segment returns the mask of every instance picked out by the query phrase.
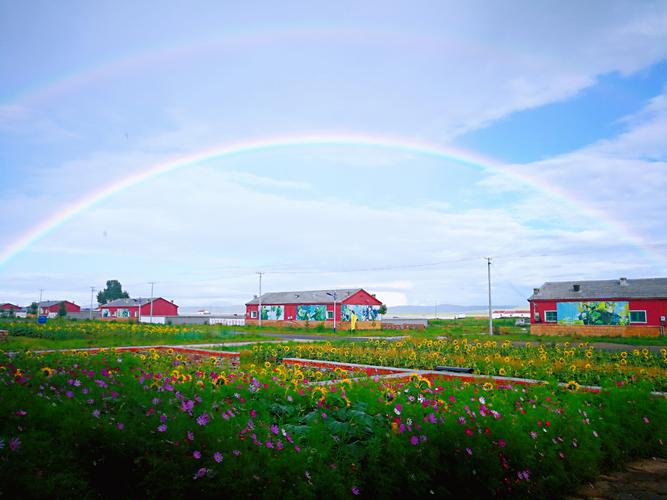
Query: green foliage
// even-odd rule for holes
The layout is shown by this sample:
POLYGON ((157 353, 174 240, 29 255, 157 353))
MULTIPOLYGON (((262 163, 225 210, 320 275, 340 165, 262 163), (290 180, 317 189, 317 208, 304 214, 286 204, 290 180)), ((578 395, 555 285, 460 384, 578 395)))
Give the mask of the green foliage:
POLYGON ((380 304, 378 311, 380 315, 385 315, 387 312, 387 308, 386 304, 382 304, 381 306, 380 304))
POLYGON ((36 302, 32 302, 28 308, 28 314, 35 315, 37 315, 38 311, 38 305, 36 302))
POLYGON ((100 304, 105 304, 110 301, 122 298, 129 298, 129 294, 125 291, 123 291, 121 283, 117 280, 108 280, 106 283, 106 288, 97 294, 97 302, 100 304))
POLYGON ((65 302, 60 302, 59 306, 58 315, 61 318, 66 316, 67 314, 67 312, 65 302))

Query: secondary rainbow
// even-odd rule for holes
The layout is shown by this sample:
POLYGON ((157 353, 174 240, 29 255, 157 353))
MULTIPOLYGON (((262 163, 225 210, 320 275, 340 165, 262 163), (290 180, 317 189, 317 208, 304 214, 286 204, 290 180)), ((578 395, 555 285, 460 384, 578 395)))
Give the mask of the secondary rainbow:
POLYGON ((542 180, 517 173, 493 160, 474 153, 430 143, 403 138, 354 133, 325 133, 323 134, 302 134, 286 136, 274 136, 224 144, 191 154, 170 159, 150 166, 90 193, 32 227, 0 252, 0 266, 5 265, 10 259, 28 248, 34 243, 79 214, 120 192, 159 176, 208 161, 266 150, 314 146, 366 147, 379 148, 435 157, 463 167, 507 176, 517 182, 529 185, 560 201, 564 201, 598 220, 603 220, 627 240, 654 257, 664 265, 664 261, 661 255, 657 254, 639 237, 595 208, 587 206, 566 193, 545 184, 542 180))

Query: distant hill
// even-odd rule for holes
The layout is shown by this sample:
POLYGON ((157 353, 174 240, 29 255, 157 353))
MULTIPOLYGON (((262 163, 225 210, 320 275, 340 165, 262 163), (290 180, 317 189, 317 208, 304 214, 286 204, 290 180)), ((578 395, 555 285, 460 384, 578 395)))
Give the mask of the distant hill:
MULTIPOLYGON (((421 315, 431 317, 435 315, 437 308, 437 315, 444 314, 468 313, 477 312, 484 313, 488 312, 488 305, 480 305, 466 306, 450 304, 439 304, 436 306, 416 306, 406 305, 402 306, 388 307, 387 316, 396 315, 421 315)), ((493 305, 493 310, 504 309, 516 309, 517 305, 493 305)))
POLYGON ((179 315, 197 314, 199 311, 204 310, 209 312, 212 314, 245 314, 245 305, 229 305, 227 306, 185 306, 179 307, 179 315))

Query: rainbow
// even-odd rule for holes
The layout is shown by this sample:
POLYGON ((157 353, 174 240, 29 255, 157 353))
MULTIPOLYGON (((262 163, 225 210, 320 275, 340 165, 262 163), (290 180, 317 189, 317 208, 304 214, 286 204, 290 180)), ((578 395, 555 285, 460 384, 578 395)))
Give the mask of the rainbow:
POLYGON ((463 42, 441 37, 436 37, 421 33, 402 34, 395 31, 377 29, 369 30, 320 27, 290 27, 282 29, 231 32, 182 41, 177 44, 158 46, 144 50, 123 54, 107 60, 86 66, 74 67, 50 80, 33 82, 12 94, 0 96, 0 118, 4 111, 9 117, 15 111, 57 98, 84 86, 119 77, 127 73, 145 71, 147 67, 203 56, 210 57, 223 53, 235 53, 241 50, 248 50, 287 44, 309 44, 327 42, 348 44, 353 46, 361 44, 402 46, 414 50, 435 52, 446 49, 451 50, 453 45, 468 51, 488 54, 491 50, 506 59, 516 58, 515 54, 497 47, 491 47, 470 41, 463 42))
POLYGON ((539 178, 517 173, 491 159, 466 151, 411 139, 355 133, 323 133, 319 134, 300 134, 281 137, 275 136, 225 144, 148 166, 86 195, 75 202, 38 223, 0 251, 0 267, 6 265, 11 258, 24 251, 37 241, 83 212, 115 195, 132 187, 175 171, 213 160, 223 159, 238 155, 278 149, 317 146, 358 147, 371 147, 437 158, 465 168, 471 168, 484 172, 506 176, 517 182, 537 189, 560 202, 564 202, 599 221, 603 221, 614 230, 621 240, 626 240, 655 258, 663 267, 665 263, 663 256, 655 252, 642 238, 594 207, 587 206, 566 192, 549 185, 539 178))

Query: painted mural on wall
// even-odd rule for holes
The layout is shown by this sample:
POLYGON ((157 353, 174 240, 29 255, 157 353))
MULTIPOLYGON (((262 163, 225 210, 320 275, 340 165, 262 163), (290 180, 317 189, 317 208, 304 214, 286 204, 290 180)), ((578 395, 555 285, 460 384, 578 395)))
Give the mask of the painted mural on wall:
POLYGON ((358 321, 375 321, 379 319, 379 310, 380 306, 368 305, 353 305, 343 304, 341 308, 341 319, 344 321, 350 321, 352 313, 356 315, 358 321))
POLYGON ((588 302, 561 302, 557 303, 557 322, 563 324, 596 325, 627 325, 630 323, 629 312, 629 303, 626 301, 590 301, 588 302))
POLYGON ((130 311, 127 309, 117 309, 116 312, 116 317, 123 318, 128 318, 130 315, 130 311))
POLYGON ((262 306, 261 315, 261 320, 284 320, 284 307, 279 305, 273 305, 271 306, 262 306))
POLYGON ((298 305, 296 311, 296 320, 306 321, 304 320, 313 321, 326 321, 326 305, 298 305))

